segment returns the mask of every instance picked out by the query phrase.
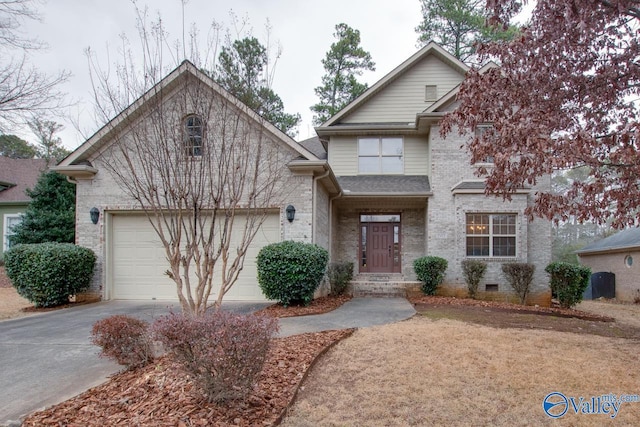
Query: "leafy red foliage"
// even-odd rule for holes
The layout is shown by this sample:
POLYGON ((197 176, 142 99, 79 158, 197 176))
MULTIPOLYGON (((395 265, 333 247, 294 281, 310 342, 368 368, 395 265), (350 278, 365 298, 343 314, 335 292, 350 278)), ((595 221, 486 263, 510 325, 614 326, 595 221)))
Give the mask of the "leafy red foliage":
POLYGON ((243 398, 249 394, 265 361, 271 336, 277 331, 277 320, 263 316, 251 315, 246 316, 219 310, 200 316, 193 316, 186 314, 173 314, 157 319, 152 328, 154 337, 158 339, 180 364, 183 370, 193 378, 200 390, 210 402, 222 402, 232 399, 243 398))
MULTIPOLYGON (((620 227, 640 221, 639 198, 640 162, 638 156, 640 129, 637 101, 640 94, 640 40, 637 34, 640 17, 640 3, 636 0, 538 0, 535 5, 529 24, 523 29, 521 35, 510 42, 489 43, 479 48, 478 53, 483 61, 494 60, 500 67, 474 68, 468 72, 458 94, 459 107, 443 119, 441 131, 444 136, 454 129, 469 131, 484 123, 493 123, 495 131, 473 137, 468 146, 474 163, 489 157, 494 157, 494 168, 480 168, 478 174, 487 177, 487 191, 507 198, 519 188, 533 184, 557 170, 580 167, 588 168, 590 178, 586 182, 574 181, 565 195, 539 191, 534 205, 527 210, 528 215, 560 220, 574 216, 579 220, 613 221, 614 226, 620 227)), ((506 23, 519 9, 519 0, 487 0, 495 21, 506 23)))
POLYGON ((137 367, 147 365, 153 358, 153 354, 151 342, 148 333, 148 324, 139 319, 124 315, 114 315, 98 321, 93 326, 91 334, 92 336, 92 343, 102 348, 100 357, 107 357, 116 361, 116 362, 129 368, 137 367))

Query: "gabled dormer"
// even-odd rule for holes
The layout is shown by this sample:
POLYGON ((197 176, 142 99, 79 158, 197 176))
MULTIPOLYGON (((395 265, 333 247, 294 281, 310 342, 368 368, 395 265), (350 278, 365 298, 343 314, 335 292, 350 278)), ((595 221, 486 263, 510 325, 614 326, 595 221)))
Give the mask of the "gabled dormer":
POLYGON ((342 177, 365 176, 387 176, 386 182, 392 181, 394 176, 411 177, 426 177, 430 175, 429 148, 428 143, 430 129, 434 118, 438 119, 443 113, 430 111, 432 107, 447 99, 463 80, 468 67, 434 42, 431 42, 393 70, 316 130, 327 149, 329 162, 336 176, 342 177))

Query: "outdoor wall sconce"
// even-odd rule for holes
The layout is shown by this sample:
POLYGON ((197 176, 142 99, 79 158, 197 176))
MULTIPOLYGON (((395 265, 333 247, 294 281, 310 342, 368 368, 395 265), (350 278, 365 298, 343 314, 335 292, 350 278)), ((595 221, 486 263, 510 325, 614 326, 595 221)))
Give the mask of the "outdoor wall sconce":
POLYGON ((294 206, 290 205, 288 205, 286 209, 286 215, 287 219, 289 222, 293 222, 295 215, 296 210, 294 206))
POLYGON ((90 209, 90 217, 93 224, 97 224, 99 219, 100 214, 99 210, 95 207, 94 207, 90 209))

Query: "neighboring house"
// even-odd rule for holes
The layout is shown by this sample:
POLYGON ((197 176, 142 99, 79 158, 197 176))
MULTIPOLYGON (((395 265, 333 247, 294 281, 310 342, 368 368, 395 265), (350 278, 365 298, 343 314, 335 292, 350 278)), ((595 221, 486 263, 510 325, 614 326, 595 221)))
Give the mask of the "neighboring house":
POLYGON ((606 272, 615 274, 615 298, 621 301, 634 302, 635 298, 640 297, 640 278, 638 274, 640 266, 640 228, 631 228, 592 243, 577 251, 580 263, 591 268, 592 273, 606 272))
POLYGON ((10 247, 9 236, 12 235, 11 227, 18 224, 21 220, 21 216, 26 210, 30 202, 30 199, 25 190, 34 188, 40 175, 46 168, 48 163, 43 159, 16 159, 0 156, 0 235, 2 239, 2 243, 0 247, 0 259, 2 259, 4 252, 10 247))
MULTIPOLYGON (((288 153, 278 166, 284 169, 282 184, 289 191, 286 199, 267 220, 249 252, 244 271, 227 299, 264 299, 256 283, 254 258, 259 248, 268 243, 289 239, 315 243, 329 250, 332 261, 352 261, 360 281, 389 281, 407 283, 415 280, 412 264, 416 258, 427 255, 442 256, 450 262, 442 293, 460 295, 467 293, 460 265, 465 258, 483 259, 489 266, 480 293, 488 298, 513 299, 514 294, 500 271, 503 262, 532 262, 537 267, 529 303, 550 304, 550 293, 544 269, 551 257, 551 227, 547 220, 529 222, 524 214, 538 188, 549 189, 550 179, 542 179, 535 188, 518 190, 510 202, 483 195, 484 183, 476 176, 468 154, 462 147, 467 139, 454 132, 446 140, 440 136, 438 123, 445 112, 455 108, 455 95, 468 67, 436 44, 430 43, 390 73, 331 119, 316 129, 319 136, 297 143, 267 123, 264 128, 274 143, 288 153), (285 212, 288 205, 295 206, 295 220, 289 223, 285 212)), ((151 227, 104 169, 104 162, 113 152, 113 134, 127 131, 119 128, 145 118, 138 112, 148 103, 158 101, 147 95, 138 100, 64 160, 55 169, 77 181, 77 243, 94 250, 98 256, 98 266, 91 291, 107 299, 176 299, 175 290, 170 280, 162 274, 168 266, 151 227), (101 215, 97 225, 90 223, 89 212, 95 206, 101 215)), ((233 98, 190 63, 184 62, 157 86, 169 93, 179 87, 176 82, 195 78, 209 87, 212 92, 227 99, 233 98)), ((248 120, 258 120, 254 113, 246 112, 248 120)))

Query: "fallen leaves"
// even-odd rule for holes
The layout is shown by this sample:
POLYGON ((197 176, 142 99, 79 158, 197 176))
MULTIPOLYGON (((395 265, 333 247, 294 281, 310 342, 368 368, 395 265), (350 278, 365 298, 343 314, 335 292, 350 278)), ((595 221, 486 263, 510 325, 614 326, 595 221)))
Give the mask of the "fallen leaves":
POLYGON ((316 359, 335 343, 351 334, 353 330, 310 333, 283 338, 273 339, 267 360, 253 392, 246 401, 234 401, 221 405, 209 404, 194 388, 190 379, 169 356, 164 357, 145 367, 116 374, 106 383, 60 404, 28 416, 22 426, 116 426, 120 425, 161 426, 263 426, 274 425, 280 420, 295 397, 299 386, 316 359))

